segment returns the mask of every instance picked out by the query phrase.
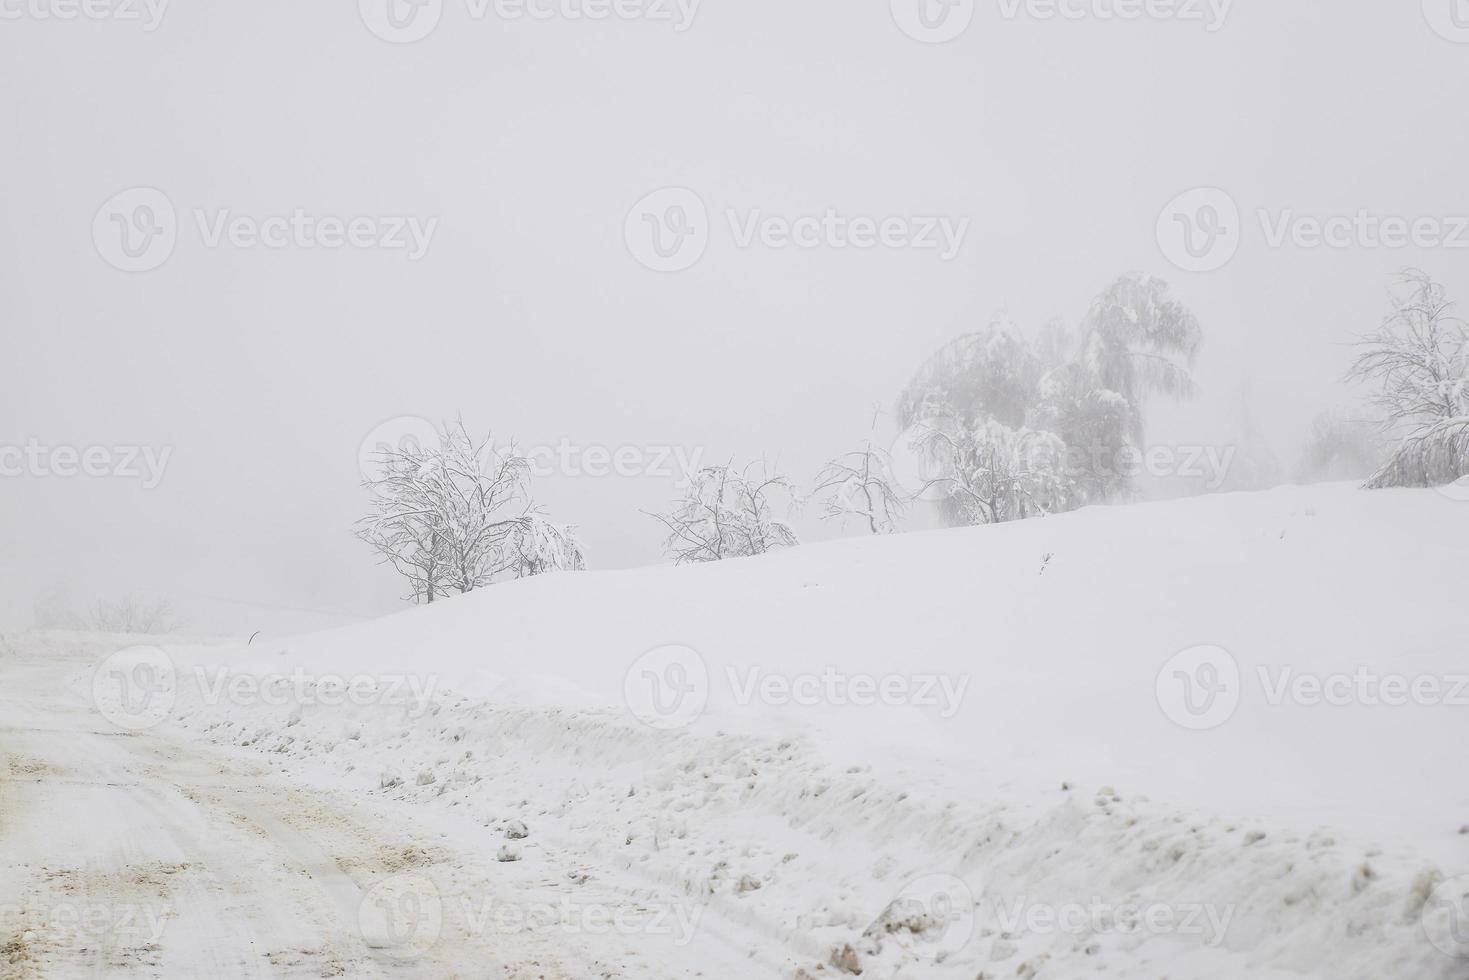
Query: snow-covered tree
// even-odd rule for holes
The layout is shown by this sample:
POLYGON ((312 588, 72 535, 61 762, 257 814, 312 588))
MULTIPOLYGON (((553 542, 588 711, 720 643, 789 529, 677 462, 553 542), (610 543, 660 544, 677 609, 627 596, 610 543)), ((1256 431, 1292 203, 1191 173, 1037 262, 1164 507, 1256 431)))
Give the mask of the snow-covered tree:
POLYGON ((1469 327, 1456 315, 1443 287, 1422 270, 1408 269, 1401 274, 1393 309, 1377 332, 1364 341, 1350 376, 1377 385, 1375 402, 1385 413, 1384 430, 1401 442, 1387 463, 1370 478, 1368 486, 1434 486, 1453 482, 1469 474, 1469 327))
POLYGON ((552 570, 581 568, 585 561, 570 529, 551 524, 535 507, 530 494, 530 463, 512 444, 496 449, 490 440, 475 443, 461 421, 443 427, 435 444, 387 448, 380 455, 381 477, 366 484, 371 496, 370 513, 357 523, 356 533, 410 583, 410 601, 421 603, 486 586, 500 578, 522 577, 552 570))
POLYGON ((897 416, 902 427, 927 424, 938 418, 954 418, 966 425, 983 418, 993 418, 1013 427, 1022 425, 1035 396, 1035 385, 1040 373, 1040 362, 1022 333, 1010 318, 998 314, 984 329, 960 336, 941 348, 925 361, 899 398, 897 416))
POLYGON ((171 604, 164 596, 149 600, 135 594, 129 594, 113 601, 97 600, 86 620, 87 628, 94 631, 118 633, 165 634, 176 628, 171 604))
MULTIPOLYGON (((985 439, 975 439, 976 426, 992 421, 1011 431, 1045 432, 1066 445, 1070 485, 1062 496, 1070 507, 1122 497, 1132 491, 1131 476, 1116 462, 1142 443, 1146 402, 1151 396, 1186 396, 1194 387, 1187 368, 1201 344, 1201 331, 1195 315, 1170 294, 1165 281, 1134 273, 1122 276, 1097 297, 1075 337, 1061 321, 1050 321, 1030 344, 1007 317, 997 317, 986 329, 957 338, 926 360, 898 400, 898 415, 904 426, 922 426, 944 433, 958 447, 984 445, 985 439)), ((955 498, 946 496, 941 512, 949 522, 968 523, 972 515, 954 510, 955 498)))
POLYGON ((1083 326, 1080 361, 1094 378, 1096 389, 1117 393, 1129 408, 1128 431, 1137 443, 1142 439, 1145 401, 1152 396, 1184 397, 1192 393, 1195 387, 1188 370, 1203 340, 1198 320, 1183 304, 1171 295, 1166 281, 1135 272, 1120 277, 1094 301, 1083 326))
POLYGON ((1033 428, 1054 433, 1066 445, 1070 476, 1074 481, 1073 506, 1104 502, 1125 496, 1131 490, 1130 477, 1116 462, 1130 444, 1129 428, 1133 414, 1131 405, 1121 393, 1099 386, 1095 375, 1083 363, 1072 361, 1047 372, 1039 384, 1039 400, 1029 419, 1033 428))
POLYGON ((693 478, 684 496, 670 512, 650 515, 664 526, 668 533, 664 546, 665 553, 679 564, 714 561, 762 554, 773 549, 798 545, 797 536, 788 523, 776 515, 771 496, 792 498, 793 494, 789 481, 779 474, 771 475, 762 462, 737 470, 731 465, 704 467, 693 478))
POLYGON ((508 549, 513 560, 513 575, 518 578, 558 571, 580 571, 586 568, 584 552, 572 526, 555 524, 536 511, 529 515, 526 523, 512 535, 508 549))
POLYGON ((993 419, 985 419, 960 431, 957 435, 938 429, 932 431, 929 450, 944 456, 942 471, 946 474, 935 481, 944 494, 943 503, 948 523, 974 525, 999 523, 1049 515, 1073 507, 1077 481, 1067 470, 1067 446, 1055 433, 1024 428, 1013 429, 993 419))
POLYGON ((99 632, 163 635, 179 628, 171 602, 165 597, 147 598, 135 593, 130 593, 113 600, 97 599, 85 614, 79 614, 73 609, 66 586, 60 583, 44 595, 34 606, 36 629, 81 629, 99 632))
POLYGON ((850 518, 858 519, 873 535, 894 533, 909 501, 897 488, 889 453, 875 446, 871 432, 862 447, 828 461, 818 476, 814 495, 824 495, 824 518, 845 521, 850 518))

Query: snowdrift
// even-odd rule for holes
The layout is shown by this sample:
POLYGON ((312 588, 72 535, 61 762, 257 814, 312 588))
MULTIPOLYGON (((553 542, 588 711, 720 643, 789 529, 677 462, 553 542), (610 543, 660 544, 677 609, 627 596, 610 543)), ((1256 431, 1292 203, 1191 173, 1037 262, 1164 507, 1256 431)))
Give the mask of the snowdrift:
MULTIPOLYGON (((1469 590, 1469 505, 1430 490, 1372 491, 1325 485, 1085 511, 1005 526, 840 541, 708 566, 556 575, 516 582, 344 629, 242 646, 171 649, 183 675, 175 722, 217 741, 275 753, 282 762, 361 791, 465 814, 497 847, 512 820, 530 826, 523 861, 615 873, 640 900, 694 901, 711 916, 704 933, 745 936, 761 975, 899 977, 1054 976, 1463 977, 1453 909, 1440 906, 1469 868, 1469 790, 1459 757, 1469 725, 1464 607, 1469 590), (219 667, 240 674, 415 678, 413 704, 278 704, 209 690, 219 667)), ((698 957, 668 950, 667 972, 697 969, 698 957)))

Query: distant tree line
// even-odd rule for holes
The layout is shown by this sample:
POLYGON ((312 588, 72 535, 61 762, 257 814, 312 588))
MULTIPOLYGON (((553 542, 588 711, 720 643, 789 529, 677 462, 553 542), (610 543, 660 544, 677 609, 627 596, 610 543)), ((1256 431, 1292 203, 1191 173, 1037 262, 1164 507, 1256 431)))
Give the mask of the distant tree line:
MULTIPOLYGON (((887 448, 876 439, 876 415, 862 444, 827 461, 807 494, 767 461, 706 466, 689 475, 682 494, 667 510, 648 514, 663 528, 663 553, 679 565, 753 556, 799 544, 789 516, 814 499, 825 519, 856 523, 866 534, 895 534, 917 500, 933 502, 942 521, 951 526, 985 525, 1038 517, 1135 496, 1135 472, 1116 461, 1143 453, 1149 403, 1191 397, 1196 390, 1191 370, 1204 340, 1199 321, 1160 278, 1135 273, 1122 276, 1097 296, 1075 330, 1054 319, 1030 337, 1004 315, 947 343, 922 363, 898 397, 893 415, 904 433, 887 448)), ((533 501, 529 460, 515 449, 473 440, 461 421, 443 427, 435 446, 388 447, 382 454, 380 478, 369 481, 370 513, 357 522, 356 533, 409 583, 411 601, 424 603, 508 579, 585 568, 587 563, 573 526, 554 524, 533 501)), ((1441 485, 1469 476, 1469 331, 1438 284, 1416 269, 1402 272, 1390 312, 1375 333, 1363 340, 1349 377, 1372 385, 1376 419, 1324 412, 1312 428, 1297 475, 1303 479, 1366 478, 1367 487, 1441 485)))

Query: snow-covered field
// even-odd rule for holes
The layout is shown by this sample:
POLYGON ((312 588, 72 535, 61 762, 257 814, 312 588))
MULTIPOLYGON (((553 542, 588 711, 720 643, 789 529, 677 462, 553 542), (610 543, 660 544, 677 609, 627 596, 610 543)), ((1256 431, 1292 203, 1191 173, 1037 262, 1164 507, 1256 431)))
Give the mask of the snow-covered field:
MULTIPOLYGON (((130 649, 93 668, 111 647, 14 636, 0 668, 102 703, 91 724, 135 729, 125 744, 171 746, 232 772, 258 772, 272 806, 375 814, 363 827, 412 827, 419 836, 402 861, 335 861, 360 906, 353 966, 412 975, 468 939, 499 953, 554 948, 583 976, 746 978, 1220 977, 1423 978, 1469 977, 1469 789, 1460 759, 1469 727, 1469 505, 1433 491, 1377 491, 1326 485, 1077 512, 1040 521, 831 543, 701 567, 542 576, 332 632, 238 643, 130 649)), ((31 830, 6 858, 7 873, 48 859, 46 834, 31 830)))

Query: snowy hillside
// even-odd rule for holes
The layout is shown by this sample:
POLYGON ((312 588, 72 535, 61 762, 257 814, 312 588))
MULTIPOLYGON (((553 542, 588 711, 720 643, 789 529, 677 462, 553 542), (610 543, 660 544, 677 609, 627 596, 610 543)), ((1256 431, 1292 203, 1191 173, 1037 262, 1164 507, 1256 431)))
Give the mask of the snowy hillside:
POLYGON ((1464 601, 1469 592, 1469 505, 1433 491, 1361 491, 1344 484, 1102 509, 1013 524, 838 542, 700 567, 552 575, 503 585, 350 628, 241 646, 169 648, 180 684, 170 723, 219 743, 263 752, 295 774, 432 813, 503 853, 505 874, 548 903, 598 890, 684 911, 691 929, 627 937, 627 960, 601 959, 610 976, 722 976, 709 944, 751 955, 748 976, 979 977, 1464 977, 1451 893, 1468 891, 1469 791, 1459 759, 1469 719, 1464 601), (239 674, 291 678, 309 692, 286 705, 227 684, 239 674), (320 704, 312 685, 373 676, 378 703, 320 704))

